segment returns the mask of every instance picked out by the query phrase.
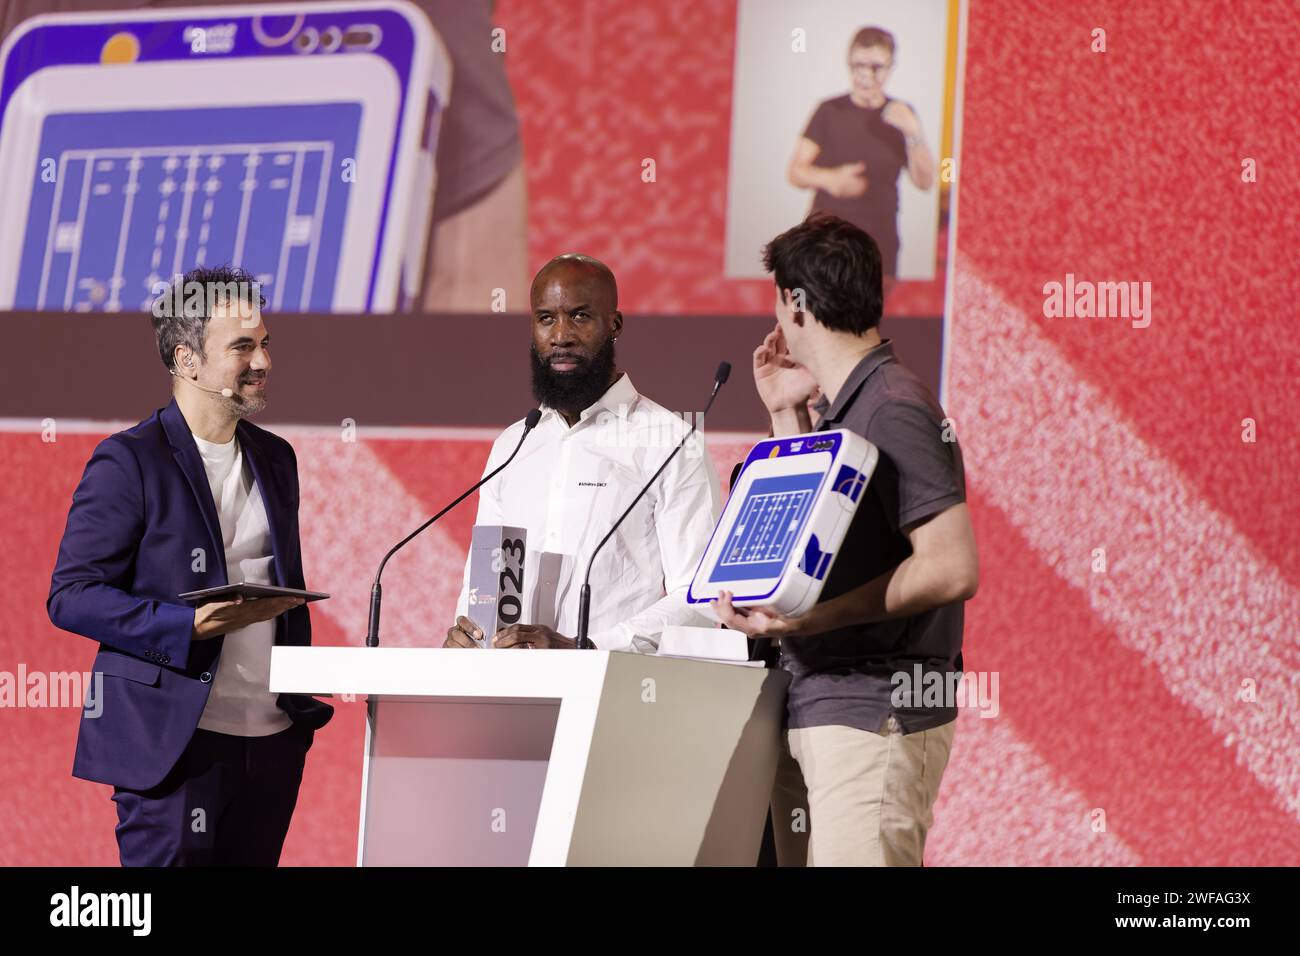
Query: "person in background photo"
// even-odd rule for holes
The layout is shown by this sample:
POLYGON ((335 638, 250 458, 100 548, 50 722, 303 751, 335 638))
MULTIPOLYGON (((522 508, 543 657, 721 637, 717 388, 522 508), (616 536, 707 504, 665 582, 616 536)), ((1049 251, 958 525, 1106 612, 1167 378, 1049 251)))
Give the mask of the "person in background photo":
POLYGON ((878 27, 866 27, 855 33, 848 52, 851 92, 820 102, 798 142, 786 175, 793 186, 815 190, 809 213, 826 212, 845 220, 868 232, 880 250, 886 293, 896 274, 900 242, 898 228, 898 179, 904 168, 916 188, 929 191, 935 180, 935 158, 925 142, 918 113, 909 105, 887 95, 885 88, 894 65, 895 41, 891 33, 878 27))

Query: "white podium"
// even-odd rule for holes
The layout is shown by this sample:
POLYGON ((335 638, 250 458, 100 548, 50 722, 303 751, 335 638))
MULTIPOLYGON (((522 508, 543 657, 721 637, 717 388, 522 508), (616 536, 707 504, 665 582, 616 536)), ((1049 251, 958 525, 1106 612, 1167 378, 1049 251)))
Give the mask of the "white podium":
POLYGON ((366 695, 369 701, 357 865, 755 865, 774 777, 788 675, 776 670, 604 651, 330 647, 275 647, 269 686, 275 692, 366 695))

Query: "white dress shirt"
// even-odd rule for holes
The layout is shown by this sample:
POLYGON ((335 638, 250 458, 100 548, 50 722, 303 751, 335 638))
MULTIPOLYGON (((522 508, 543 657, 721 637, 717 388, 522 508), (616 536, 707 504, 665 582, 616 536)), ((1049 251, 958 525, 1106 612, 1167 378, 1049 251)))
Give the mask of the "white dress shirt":
MULTIPOLYGON (((205 730, 246 737, 271 735, 290 727, 293 721, 276 704, 278 695, 269 691, 270 656, 274 641, 275 621, 267 620, 225 633, 216 674, 198 727, 205 730)), ((268 522, 262 496, 236 438, 225 444, 212 443, 194 436, 209 481, 219 520, 229 582, 270 584, 273 556, 268 522)))
MULTIPOLYGON (((570 428, 559 413, 547 407, 512 464, 480 489, 476 524, 523 527, 527 533, 521 622, 548 626, 567 637, 576 637, 579 591, 592 551, 689 429, 683 419, 638 393, 625 373, 570 428)), ((687 605, 685 595, 720 513, 720 483, 699 431, 660 476, 601 551, 591 571, 592 594, 588 636, 597 648, 654 653, 666 624, 716 626, 716 622, 687 605)), ((509 458, 524 428, 522 420, 508 427, 494 443, 484 475, 509 458)), ((456 614, 467 615, 470 566, 468 559, 456 614)))

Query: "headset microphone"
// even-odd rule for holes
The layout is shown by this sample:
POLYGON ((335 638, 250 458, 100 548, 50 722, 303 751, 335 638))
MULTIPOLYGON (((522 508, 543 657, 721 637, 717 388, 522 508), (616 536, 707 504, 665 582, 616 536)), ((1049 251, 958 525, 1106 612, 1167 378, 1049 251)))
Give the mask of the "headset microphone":
POLYGON ((215 389, 203 386, 194 381, 179 375, 172 369, 171 374, 197 388, 206 392, 214 394, 218 394, 227 399, 232 398, 234 394, 233 390, 229 388, 215 389))

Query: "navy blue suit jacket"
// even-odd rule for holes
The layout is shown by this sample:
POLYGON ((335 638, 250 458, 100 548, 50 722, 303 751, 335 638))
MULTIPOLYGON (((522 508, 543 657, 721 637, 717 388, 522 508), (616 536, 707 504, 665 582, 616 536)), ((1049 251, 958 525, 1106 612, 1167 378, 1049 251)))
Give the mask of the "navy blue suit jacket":
MULTIPOLYGON (((75 776, 138 791, 158 785, 175 765, 196 730, 220 663, 222 637, 191 643, 194 609, 178 599, 180 593, 227 584, 226 563, 218 516, 203 463, 187 423, 174 401, 136 426, 106 438, 96 448, 75 491, 53 576, 47 607, 51 621, 60 628, 93 639, 101 644, 92 671, 103 674, 102 707, 96 718, 83 711, 73 770, 75 776)), ((304 588, 297 513, 299 498, 296 458, 288 442, 241 419, 235 430, 265 505, 273 551, 273 584, 304 588)), ((316 730, 330 719, 334 708, 309 696, 280 694, 276 704, 298 724, 316 730)), ((275 644, 308 645, 311 635, 308 606, 302 605, 275 619, 275 644)))

